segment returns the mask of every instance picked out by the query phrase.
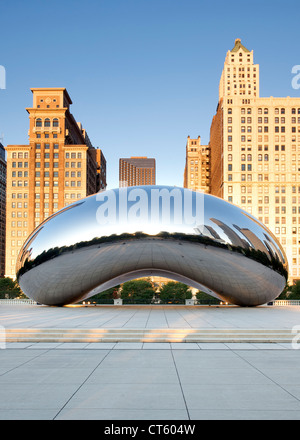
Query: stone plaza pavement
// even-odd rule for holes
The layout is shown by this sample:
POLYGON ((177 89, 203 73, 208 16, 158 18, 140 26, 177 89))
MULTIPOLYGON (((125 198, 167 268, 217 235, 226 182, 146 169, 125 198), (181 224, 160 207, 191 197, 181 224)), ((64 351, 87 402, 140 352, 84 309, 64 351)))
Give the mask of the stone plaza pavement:
MULTIPOLYGON (((0 419, 66 420, 70 419, 85 420, 167 420, 240 419, 300 419, 300 351, 290 343, 187 343, 99 342, 92 343, 2 342, 0 353, 0 419)), ((177 306, 65 307, 61 308, 22 305, 18 306, 0 305, 0 324, 2 329, 15 328, 94 328, 98 327, 159 328, 242 328, 289 329, 300 324, 300 307, 260 307, 256 308, 177 306)))

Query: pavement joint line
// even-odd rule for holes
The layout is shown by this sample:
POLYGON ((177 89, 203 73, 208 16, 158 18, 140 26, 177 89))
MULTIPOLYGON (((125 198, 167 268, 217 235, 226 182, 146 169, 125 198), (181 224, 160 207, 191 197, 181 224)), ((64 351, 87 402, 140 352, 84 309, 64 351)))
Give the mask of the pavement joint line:
POLYGON ((240 353, 237 352, 236 354, 253 368, 263 375, 266 378, 271 381, 275 385, 282 389, 283 391, 299 402, 300 402, 300 398, 298 398, 290 392, 277 382, 275 380, 268 376, 256 366, 251 364, 248 360, 242 357, 240 353))
POLYGON ((174 364, 174 365, 176 372, 180 387, 184 402, 188 418, 188 420, 191 420, 189 411, 185 395, 180 378, 180 376, 177 367, 176 362, 174 356, 173 350, 171 348, 171 353, 174 364))
POLYGON ((22 367, 33 360, 34 360, 48 352, 50 350, 44 349, 43 349, 44 351, 31 358, 19 365, 9 370, 4 372, 5 373, 0 374, 0 376, 4 376, 4 375, 21 367, 22 367))
POLYGON ((109 349, 107 353, 105 355, 97 365, 90 373, 80 385, 74 392, 67 400, 63 406, 62 406, 58 412, 54 417, 52 420, 55 420, 66 406, 75 395, 82 387, 94 372, 101 364, 104 360, 110 353, 112 350, 113 349, 109 349))

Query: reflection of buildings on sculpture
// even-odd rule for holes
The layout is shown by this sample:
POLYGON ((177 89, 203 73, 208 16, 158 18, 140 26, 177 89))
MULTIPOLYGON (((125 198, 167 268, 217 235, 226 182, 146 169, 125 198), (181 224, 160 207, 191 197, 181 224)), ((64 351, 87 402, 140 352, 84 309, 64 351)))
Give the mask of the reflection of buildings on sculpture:
MULTIPOLYGON (((240 39, 236 39, 233 49, 227 52, 219 86, 219 99, 216 113, 211 124, 209 145, 210 193, 239 206, 255 216, 271 230, 282 244, 288 258, 290 282, 300 279, 300 115, 300 98, 286 97, 260 97, 259 88, 259 64, 254 64, 253 55, 242 43, 240 39)), ((195 182, 190 175, 189 180, 184 182, 186 187, 191 187, 195 182)), ((201 188, 199 183, 197 189, 201 188)))
POLYGON ((23 243, 32 230, 48 217, 70 203, 106 188, 106 160, 101 150, 94 148, 85 130, 80 123, 76 122, 70 111, 71 100, 65 88, 33 88, 33 107, 27 109, 29 116, 29 145, 10 145, 6 146, 7 156, 7 171, 9 176, 7 190, 7 219, 6 242, 6 275, 14 278, 16 258, 23 243))
MULTIPOLYGON (((214 227, 219 237, 223 238, 226 243, 194 232, 198 224, 196 217, 193 224, 187 223, 178 224, 176 233, 168 218, 156 234, 147 232, 153 227, 153 218, 149 215, 151 208, 148 203, 148 215, 144 217, 142 226, 138 217, 132 218, 131 232, 123 225, 123 216, 118 216, 114 230, 122 233, 106 233, 113 225, 101 228, 102 233, 99 237, 99 224, 97 218, 99 207, 98 193, 67 206, 54 214, 32 233, 21 250, 17 265, 18 282, 26 295, 42 304, 53 305, 60 305, 78 302, 117 285, 136 278, 158 276, 166 278, 172 278, 232 304, 254 306, 267 303, 277 297, 285 286, 287 275, 286 259, 281 247, 271 233, 258 221, 240 208, 211 195, 203 193, 205 210, 202 224, 214 227), (254 246, 255 238, 246 231, 251 231, 259 240, 272 245, 275 252, 271 257, 267 247, 265 252, 249 245, 249 238, 254 246)), ((153 186, 144 186, 148 200, 153 188, 173 192, 173 187, 153 186)), ((191 192, 195 195, 192 199, 192 211, 196 210, 198 192, 191 192)), ((125 191, 121 188, 115 190, 117 201, 125 191)), ((105 191, 101 206, 105 205, 105 201, 111 191, 105 191)), ((128 217, 132 206, 127 205, 124 216, 128 217)), ((158 218, 162 218, 163 210, 162 203, 159 207, 158 218)), ((186 190, 182 188, 177 188, 183 194, 186 190)))

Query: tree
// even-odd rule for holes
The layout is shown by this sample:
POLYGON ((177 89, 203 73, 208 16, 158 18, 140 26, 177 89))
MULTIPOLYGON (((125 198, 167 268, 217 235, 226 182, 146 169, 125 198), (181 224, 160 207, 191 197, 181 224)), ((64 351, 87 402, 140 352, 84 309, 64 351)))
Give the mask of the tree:
POLYGON ((291 290, 290 294, 288 294, 287 299, 292 300, 296 299, 300 299, 300 281, 298 281, 291 287, 290 291, 291 290))
POLYGON ((280 294, 276 299, 281 300, 283 300, 288 299, 292 288, 292 285, 291 287, 287 281, 286 285, 283 290, 280 294))
POLYGON ((191 299, 192 297, 192 293, 188 286, 185 284, 179 282, 171 281, 170 281, 163 286, 160 291, 160 299, 162 303, 172 302, 175 303, 184 303, 185 299, 191 299))
POLYGON ((118 285, 111 288, 97 294, 90 298, 89 297, 89 301, 100 302, 103 300, 104 300, 104 302, 108 300, 112 300, 118 298, 118 293, 120 286, 121 285, 118 285))
POLYGON ((121 294, 121 298, 127 302, 132 302, 136 303, 141 302, 151 302, 155 294, 154 288, 149 280, 143 279, 138 279, 136 280, 132 280, 124 283, 122 287, 121 294))
POLYGON ((204 292, 199 290, 196 294, 196 297, 199 302, 199 303, 206 304, 219 304, 220 300, 204 292))
POLYGON ((26 297, 22 291, 16 280, 14 280, 8 277, 2 277, 4 278, 0 278, 0 298, 4 299, 7 298, 17 298, 15 297, 22 298, 26 298, 26 297))

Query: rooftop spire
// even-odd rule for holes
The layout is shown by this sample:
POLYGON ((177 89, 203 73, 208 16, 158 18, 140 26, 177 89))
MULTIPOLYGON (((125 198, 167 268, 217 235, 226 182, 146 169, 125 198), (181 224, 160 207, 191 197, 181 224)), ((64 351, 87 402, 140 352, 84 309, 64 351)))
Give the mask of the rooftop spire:
POLYGON ((250 52, 246 47, 242 45, 241 40, 242 39, 238 38, 236 39, 235 40, 235 44, 234 48, 230 51, 233 52, 237 52, 240 48, 245 52, 249 53, 250 52))

